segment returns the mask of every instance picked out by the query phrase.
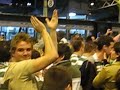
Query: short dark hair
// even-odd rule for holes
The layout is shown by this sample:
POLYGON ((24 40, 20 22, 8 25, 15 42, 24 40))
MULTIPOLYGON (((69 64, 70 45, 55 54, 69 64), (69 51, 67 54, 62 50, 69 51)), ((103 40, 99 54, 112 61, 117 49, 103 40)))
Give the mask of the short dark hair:
POLYGON ((8 62, 11 57, 10 56, 10 41, 0 41, 0 62, 8 62))
POLYGON ((59 43, 61 39, 67 37, 64 35, 66 35, 64 31, 58 31, 57 34, 57 40, 59 43))
POLYGON ((84 51, 85 53, 89 53, 94 50, 94 52, 97 48, 97 45, 93 42, 86 42, 85 45, 84 51))
POLYGON ((72 53, 72 52, 69 46, 67 45, 69 44, 65 44, 61 43, 62 44, 58 44, 58 52, 59 56, 64 56, 64 60, 66 60, 70 59, 70 57, 72 53))
POLYGON ((91 39, 92 35, 89 36, 87 36, 85 41, 88 42, 92 42, 92 37, 91 39))
POLYGON ((83 41, 81 37, 77 38, 71 41, 73 42, 71 43, 74 50, 75 51, 80 51, 78 50, 82 47, 82 43, 83 41))
POLYGON ((116 54, 118 54, 119 56, 117 57, 117 61, 120 61, 120 47, 120 42, 116 42, 113 47, 116 54))
POLYGON ((44 76, 44 80, 42 88, 42 90, 65 90, 66 87, 70 84, 72 87, 72 77, 67 70, 66 67, 62 66, 54 66, 50 68, 46 71, 46 72, 44 76))
POLYGON ((39 57, 40 57, 40 52, 34 49, 33 51, 32 49, 32 54, 31 59, 35 59, 39 57))
POLYGON ((113 42, 114 42, 112 37, 103 35, 104 36, 101 36, 99 37, 97 42, 98 48, 98 50, 101 50, 102 49, 104 45, 109 46, 110 46, 110 43, 113 42))

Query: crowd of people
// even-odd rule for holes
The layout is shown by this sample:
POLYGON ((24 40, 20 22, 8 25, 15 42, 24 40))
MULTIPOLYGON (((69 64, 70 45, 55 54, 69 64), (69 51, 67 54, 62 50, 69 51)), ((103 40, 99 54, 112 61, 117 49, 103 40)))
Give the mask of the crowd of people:
POLYGON ((30 20, 33 27, 36 32, 40 33, 41 37, 38 42, 34 41, 28 34, 24 32, 20 32, 13 37, 11 41, 1 41, 0 44, 0 61, 1 59, 0 68, 0 77, 2 77, 2 79, 0 79, 0 90, 120 90, 120 41, 119 43, 120 38, 120 34, 114 37, 110 36, 111 33, 112 35, 112 31, 108 29, 106 33, 107 34, 102 35, 98 38, 97 39, 93 36, 88 36, 86 39, 81 36, 78 34, 76 34, 72 36, 70 41, 68 41, 65 37, 64 32, 56 32, 57 27, 58 23, 58 14, 57 10, 54 10, 52 16, 50 20, 47 18, 44 20, 46 21, 46 25, 34 16, 31 16, 30 20), (49 34, 47 31, 46 26, 50 29, 50 30, 49 34))

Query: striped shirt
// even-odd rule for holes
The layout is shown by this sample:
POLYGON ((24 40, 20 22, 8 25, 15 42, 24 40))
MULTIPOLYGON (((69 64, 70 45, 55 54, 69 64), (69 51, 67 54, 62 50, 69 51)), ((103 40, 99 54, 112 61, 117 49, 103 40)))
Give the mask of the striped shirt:
POLYGON ((79 56, 76 54, 72 54, 70 58, 71 63, 72 65, 76 65, 81 66, 85 60, 86 59, 81 58, 81 56, 79 56))

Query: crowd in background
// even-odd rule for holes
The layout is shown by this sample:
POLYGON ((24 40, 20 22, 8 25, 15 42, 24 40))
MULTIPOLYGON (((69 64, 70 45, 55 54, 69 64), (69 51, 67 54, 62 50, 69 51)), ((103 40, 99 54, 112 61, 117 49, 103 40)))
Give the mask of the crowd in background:
POLYGON ((60 31, 56 32, 56 30, 58 23, 58 19, 57 10, 54 10, 51 20, 50 21, 47 17, 46 20, 47 25, 50 29, 50 34, 47 32, 46 27, 43 23, 33 16, 31 18, 31 22, 35 30, 39 33, 41 33, 42 37, 37 40, 33 38, 30 37, 27 33, 21 32, 16 35, 11 41, 0 41, 0 84, 1 90, 56 90, 120 90, 120 35, 119 33, 117 36, 112 37, 112 32, 109 28, 106 33, 97 38, 95 36, 91 35, 84 38, 80 35, 78 34, 74 34, 71 38, 70 40, 67 40, 63 31, 60 31))

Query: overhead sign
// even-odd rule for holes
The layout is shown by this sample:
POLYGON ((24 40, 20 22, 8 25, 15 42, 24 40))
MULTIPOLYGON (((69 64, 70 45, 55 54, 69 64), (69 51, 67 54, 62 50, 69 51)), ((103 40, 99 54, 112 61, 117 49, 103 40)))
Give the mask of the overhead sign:
POLYGON ((54 0, 48 0, 48 7, 50 8, 54 6, 54 0))

